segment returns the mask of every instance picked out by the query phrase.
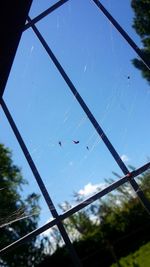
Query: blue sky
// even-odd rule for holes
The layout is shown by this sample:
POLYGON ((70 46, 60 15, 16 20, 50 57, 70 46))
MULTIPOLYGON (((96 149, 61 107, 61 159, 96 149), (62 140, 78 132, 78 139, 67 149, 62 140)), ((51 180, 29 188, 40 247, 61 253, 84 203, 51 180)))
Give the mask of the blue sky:
MULTIPOLYGON (((72 201, 73 193, 85 188, 90 194, 97 184, 104 183, 105 178, 113 177, 112 171, 122 174, 117 165, 100 139, 82 110, 34 34, 30 28, 23 34, 6 88, 4 98, 22 135, 55 204, 61 203, 66 200, 72 201), (80 140, 78 145, 73 144, 72 140, 80 140), (62 148, 57 144, 62 141, 62 148)), ((150 140, 149 136, 150 126, 147 120, 150 114, 149 106, 150 90, 147 82, 141 78, 140 72, 134 68, 130 61, 137 56, 119 34, 90 0, 71 0, 39 22, 37 26, 83 98, 115 147, 126 163, 138 167, 145 163, 150 155, 149 150, 150 140)), ((26 195, 32 191, 39 192, 38 187, 2 111, 0 111, 1 126, 0 141, 12 150, 15 163, 21 167, 23 175, 28 181, 29 185, 24 187, 22 194, 26 195)), ((104 0, 102 2, 114 16, 139 46, 141 46, 139 38, 132 27, 133 13, 130 6, 130 1, 104 0)), ((30 12, 31 19, 56 2, 55 1, 35 0, 30 12)), ((44 223, 50 216, 42 197, 40 203, 42 208, 40 224, 44 223)))

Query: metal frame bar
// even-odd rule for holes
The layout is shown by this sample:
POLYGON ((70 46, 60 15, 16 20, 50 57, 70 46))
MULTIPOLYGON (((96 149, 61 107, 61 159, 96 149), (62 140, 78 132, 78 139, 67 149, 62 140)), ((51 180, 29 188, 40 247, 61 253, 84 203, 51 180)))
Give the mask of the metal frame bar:
POLYGON ((147 68, 150 70, 150 63, 146 57, 145 57, 140 49, 127 33, 115 19, 108 11, 100 2, 99 0, 93 0, 93 1, 96 5, 103 13, 114 26, 117 30, 128 43, 133 49, 136 53, 141 59, 147 68))
MULTIPOLYGON (((37 182, 39 187, 46 202, 53 217, 52 221, 39 228, 35 230, 6 247, 0 250, 0 254, 6 253, 15 248, 34 237, 42 233, 56 224, 61 234, 68 249, 73 262, 75 266, 82 266, 74 248, 64 227, 63 221, 82 209, 116 189, 120 186, 127 182, 129 182, 133 188, 147 212, 150 214, 150 203, 145 197, 143 191, 139 187, 138 183, 133 179, 150 168, 150 162, 135 170, 130 173, 128 169, 113 146, 101 127, 84 101, 61 65, 52 51, 35 25, 36 23, 65 3, 70 0, 60 0, 52 6, 33 19, 31 20, 28 16, 28 22, 21 31, 24 31, 31 27, 40 41, 49 56, 65 81, 81 107, 84 111, 95 129, 102 140, 125 176, 118 180, 92 196, 83 201, 74 207, 63 213, 59 215, 52 201, 44 183, 27 148, 7 107, 3 99, 1 99, 1 104, 4 112, 8 120, 22 150, 37 182)), ((143 55, 142 52, 134 42, 119 24, 106 9, 100 2, 99 0, 92 0, 96 5, 104 14, 129 44, 140 57, 149 70, 150 66, 149 64, 143 55)), ((0 86, 0 98, 2 96, 4 89, 12 63, 17 47, 17 46, 11 50, 12 54, 10 59, 11 64, 8 64, 5 69, 4 75, 5 79, 3 86, 0 86)), ((20 29, 18 34, 17 45, 19 41, 21 34, 20 29)), ((28 0, 29 6, 32 1, 28 0)), ((24 24, 25 22, 25 16, 24 18, 24 24)))
POLYGON ((65 3, 69 1, 70 0, 61 0, 59 1, 49 8, 37 16, 25 25, 23 31, 24 31, 26 30, 34 24, 35 24, 48 15, 61 6, 65 3))
MULTIPOLYGON (((103 197, 109 193, 113 191, 122 185, 128 182, 137 176, 150 169, 150 162, 131 172, 129 176, 127 173, 127 175, 121 178, 115 182, 111 184, 102 190, 90 197, 80 203, 62 214, 59 215, 59 220, 61 220, 61 221, 66 219, 70 216, 81 210, 91 204, 95 201, 103 197)), ((0 254, 3 254, 10 251, 10 250, 14 249, 20 245, 21 245, 40 234, 52 227, 58 223, 58 218, 56 219, 54 219, 48 223, 41 227, 35 230, 28 234, 11 244, 1 250, 0 249, 0 254)))
POLYGON ((2 108, 9 123, 20 146, 27 161, 30 167, 35 178, 43 196, 51 213, 53 217, 57 219, 57 226, 65 243, 67 247, 74 264, 74 266, 79 267, 81 266, 80 261, 74 248, 67 233, 63 224, 61 220, 59 220, 59 216, 53 202, 52 201, 44 183, 33 160, 30 154, 16 125, 5 103, 3 99, 2 98, 1 104, 2 108))

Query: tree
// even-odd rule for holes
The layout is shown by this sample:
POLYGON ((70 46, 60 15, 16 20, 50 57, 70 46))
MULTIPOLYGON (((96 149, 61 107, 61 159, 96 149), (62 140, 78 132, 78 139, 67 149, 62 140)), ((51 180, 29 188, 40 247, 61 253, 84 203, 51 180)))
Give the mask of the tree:
MULTIPOLYGON (((134 11, 135 15, 133 22, 133 27, 137 33, 141 38, 141 39, 143 46, 142 52, 144 57, 147 58, 147 59, 150 64, 150 0, 132 0, 131 3, 131 5, 134 11)), ((150 81, 150 72, 143 62, 143 61, 140 60, 136 58, 132 61, 134 65, 134 66, 140 70, 141 70, 143 78, 144 77, 149 83, 150 81)))
MULTIPOLYGON (((34 193, 27 196, 24 200, 21 195, 22 186, 27 182, 22 177, 20 169, 13 163, 12 159, 12 155, 9 149, 5 148, 4 145, 0 144, 0 204, 0 249, 6 246, 32 231, 37 227, 40 209, 38 203, 39 196, 34 193)), ((37 247, 35 244, 36 238, 22 246, 19 247, 13 251, 5 254, 1 256, 0 261, 0 266, 7 266, 11 267, 16 266, 24 267, 27 266, 35 266, 38 261, 42 258, 42 252, 40 248, 40 242, 37 247)))

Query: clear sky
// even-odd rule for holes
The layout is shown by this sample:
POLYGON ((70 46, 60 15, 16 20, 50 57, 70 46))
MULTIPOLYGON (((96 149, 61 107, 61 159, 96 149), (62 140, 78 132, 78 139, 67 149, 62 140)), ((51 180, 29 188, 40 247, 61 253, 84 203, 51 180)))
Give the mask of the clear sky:
MULTIPOLYGON (((56 206, 66 200, 72 201, 74 192, 91 193, 99 184, 103 184, 105 178, 113 177, 112 171, 121 172, 107 149, 99 138, 93 127, 75 99, 61 76, 30 28, 23 34, 8 83, 5 91, 4 98, 21 133, 54 202, 56 206), (74 144, 72 140, 80 140, 79 144, 74 144), (57 143, 61 140, 62 146, 57 143)), ((128 164, 138 167, 147 162, 150 144, 150 125, 148 119, 150 115, 149 103, 150 99, 150 90, 147 82, 141 77, 141 73, 132 65, 131 60, 136 57, 134 52, 98 9, 91 0, 71 0, 36 24, 38 28, 76 87, 124 161, 128 164)), ((22 192, 24 196, 34 191, 39 193, 39 189, 27 164, 20 148, 1 109, 0 114, 0 141, 12 150, 15 163, 21 167, 23 175, 28 181, 29 185, 24 187, 22 192)), ((114 0, 103 0, 102 2, 114 16, 134 40, 141 47, 140 40, 132 27, 133 15, 129 0, 124 1, 114 0)), ((50 6, 56 1, 40 0, 34 0, 30 13, 31 19, 50 6)), ((50 216, 42 197, 40 203, 42 208, 40 225, 46 222, 50 216)))

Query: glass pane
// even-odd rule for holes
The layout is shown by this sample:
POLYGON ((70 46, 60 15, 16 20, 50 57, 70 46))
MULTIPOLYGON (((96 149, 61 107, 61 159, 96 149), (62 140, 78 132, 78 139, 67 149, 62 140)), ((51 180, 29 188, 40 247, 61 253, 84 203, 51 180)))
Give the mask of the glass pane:
MULTIPOLYGON (((4 97, 8 106, 34 160, 52 198, 56 204, 61 203, 72 198, 73 192, 77 192, 85 186, 90 186, 95 188, 95 184, 104 184, 104 179, 109 177, 113 170, 119 173, 121 172, 95 131, 73 96, 70 93, 65 83, 32 32, 28 31, 23 36, 8 84, 5 93, 4 97), (21 62, 25 62, 24 66, 21 62)), ((89 194, 94 192, 90 189, 89 194)))
POLYGON ((140 71, 133 66, 132 60, 137 57, 135 53, 124 40, 109 22, 101 15, 99 11, 92 2, 77 2, 73 1, 63 6, 60 12, 58 8, 58 10, 38 23, 38 27, 47 41, 53 51, 87 104, 119 153, 125 163, 133 165, 137 167, 144 164, 149 153, 149 127, 145 118, 149 113, 149 104, 150 91, 147 81, 141 77, 140 71), (56 22, 58 17, 60 22, 58 27, 56 22), (80 9, 80 14, 77 10, 80 9))
MULTIPOLYGON (((116 180, 123 175, 120 169, 79 105, 63 79, 32 30, 28 29, 23 35, 19 46, 5 93, 4 98, 51 197, 60 213, 65 211, 81 201, 107 186, 106 180, 116 180)), ((132 60, 138 57, 112 25, 99 10, 92 1, 85 1, 73 0, 66 3, 37 24, 38 28, 64 68, 66 72, 90 109, 98 122, 107 135, 123 161, 131 170, 145 164, 149 156, 150 141, 149 137, 150 127, 146 120, 150 114, 149 106, 150 92, 146 79, 142 78, 141 72, 133 65, 132 60)), ((115 263, 119 266, 121 257, 128 255, 131 251, 136 251, 138 247, 148 242, 149 216, 141 205, 130 185, 125 185, 115 192, 74 215, 73 225, 67 225, 69 219, 65 220, 66 228, 72 241, 80 239, 82 234, 81 246, 83 250, 79 249, 81 244, 75 243, 75 247, 85 267, 88 263, 95 266, 100 263, 105 266, 115 263)), ((40 195, 39 204, 41 208, 40 216, 35 226, 40 226, 52 219, 50 213, 28 165, 4 115, 1 110, 1 121, 0 142, 12 150, 14 163, 21 167, 22 175, 28 180, 28 185, 23 185, 23 190, 19 191, 24 200, 32 192, 40 195)), ((120 2, 111 0, 102 2, 115 17, 140 47, 142 41, 132 28, 133 14, 129 1, 120 2)), ((24 209, 19 210, 11 207, 0 212, 1 216, 0 226, 11 232, 18 219, 26 220, 26 210, 32 210, 32 204, 34 200, 32 195, 24 209)), ((32 18, 56 2, 52 1, 34 1, 30 13, 32 18)), ((147 198, 149 198, 148 176, 142 176, 136 179, 143 190, 147 198)), ((54 231, 61 247, 64 244, 56 227, 54 231)), ((53 231, 51 229, 41 236, 49 236, 51 241, 53 231)), ((7 188, 1 184, 0 195, 5 194, 7 188)), ((22 233, 13 237, 13 242, 26 233, 22 233)), ((57 246, 56 242, 55 247, 47 253, 53 252, 57 246)))
MULTIPOLYGON (((53 188, 52 193, 54 199, 58 197, 57 203, 68 198, 73 191, 77 192, 92 185, 104 183, 103 178, 108 178, 113 170, 118 173, 119 170, 97 135, 95 131, 69 91, 65 83, 30 29, 24 35, 21 42, 5 94, 5 98, 10 109, 38 167, 47 184, 53 188), (51 183, 47 177, 49 172, 52 178, 51 183), (64 185, 69 187, 64 193, 64 185)), ((139 77, 130 63, 130 59, 134 55, 110 24, 100 16, 98 11, 91 2, 77 2, 73 1, 61 7, 37 25, 51 46, 82 96, 110 138, 125 162, 138 166, 144 162, 148 152, 148 144, 140 141, 143 134, 142 140, 148 140, 149 129, 146 121, 141 119, 148 113, 149 90, 147 84, 139 77), (80 24, 80 31, 76 31, 80 24), (77 12, 79 7, 82 13, 77 12), (82 20, 84 10, 84 22, 82 20)))

